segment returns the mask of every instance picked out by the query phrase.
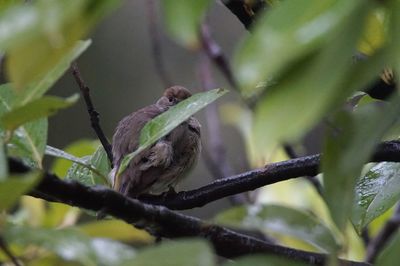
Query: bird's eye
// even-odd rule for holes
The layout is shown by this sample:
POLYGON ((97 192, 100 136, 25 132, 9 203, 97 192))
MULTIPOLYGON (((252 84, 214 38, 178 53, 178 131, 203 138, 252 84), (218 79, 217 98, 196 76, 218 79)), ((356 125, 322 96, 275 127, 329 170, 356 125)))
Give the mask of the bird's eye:
POLYGON ((169 97, 171 98, 168 98, 169 102, 171 103, 175 102, 173 97, 169 97))

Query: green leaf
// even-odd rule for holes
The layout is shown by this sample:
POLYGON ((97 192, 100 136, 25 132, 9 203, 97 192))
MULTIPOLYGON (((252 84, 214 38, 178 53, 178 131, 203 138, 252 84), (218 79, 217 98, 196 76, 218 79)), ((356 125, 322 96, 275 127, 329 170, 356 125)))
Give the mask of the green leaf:
POLYGON ((250 34, 235 55, 235 73, 245 95, 250 95, 257 92, 256 89, 257 84, 267 79, 276 78, 289 68, 295 63, 305 58, 332 40, 332 34, 338 29, 344 27, 348 22, 349 18, 355 20, 361 6, 366 5, 365 1, 356 0, 352 1, 342 0, 338 1, 334 0, 299 0, 297 1, 284 1, 258 19, 258 21, 251 35, 250 34))
POLYGON ((154 266, 158 265, 169 266, 214 266, 215 264, 211 249, 207 242, 203 240, 197 240, 194 239, 190 240, 181 240, 172 242, 164 242, 157 246, 156 247, 148 248, 138 253, 134 259, 123 264, 127 266, 154 266))
POLYGON ((327 135, 324 147, 322 162, 322 169, 324 174, 325 196, 332 217, 339 229, 344 229, 346 223, 351 211, 353 205, 355 184, 357 179, 360 175, 363 166, 367 161, 379 141, 384 134, 397 119, 400 108, 400 98, 396 97, 388 106, 377 106, 373 104, 365 105, 361 106, 351 113, 343 111, 338 113, 335 117, 334 128, 329 131, 327 135))
POLYGON ((108 174, 111 169, 110 164, 107 157, 105 152, 102 146, 99 146, 93 155, 89 156, 85 156, 76 161, 69 169, 65 178, 65 179, 70 180, 75 180, 89 186, 98 185, 102 185, 110 187, 110 182, 108 178, 108 174))
POLYGON ((43 78, 38 81, 31 84, 24 90, 19 93, 16 101, 18 105, 24 105, 29 102, 40 97, 54 85, 57 80, 61 78, 64 73, 68 70, 72 62, 78 58, 91 44, 91 40, 84 41, 78 41, 76 45, 69 52, 62 56, 55 66, 46 73, 43 78))
POLYGON ((400 182, 399 178, 400 172, 400 163, 382 162, 384 163, 379 163, 373 167, 363 176, 357 182, 355 190, 356 192, 353 205, 352 214, 352 221, 358 233, 360 234, 366 225, 367 225, 376 218, 380 216, 393 206, 400 198, 400 182))
POLYGON ((175 39, 183 45, 191 49, 200 47, 200 40, 199 36, 201 23, 209 6, 212 1, 208 0, 198 0, 194 1, 178 0, 163 0, 161 2, 164 14, 165 19, 165 23, 168 31, 175 39))
MULTIPOLYGON (((26 163, 32 166, 41 168, 42 164, 42 160, 47 140, 47 130, 48 124, 47 119, 40 119, 34 122, 27 123, 16 129, 7 145, 8 155, 22 158, 26 163)), ((10 84, 4 84, 0 86, 0 117, 12 110, 15 105, 16 99, 15 93, 12 89, 10 84)), ((10 137, 5 135, 4 129, 0 122, 0 133, 3 137, 10 137)))
POLYGON ((8 155, 21 158, 24 162, 33 167, 42 168, 42 159, 44 154, 47 141, 47 135, 48 123, 47 119, 43 118, 33 122, 27 123, 20 127, 15 130, 10 142, 9 141, 7 147, 8 155))
POLYGON ((323 117, 328 110, 332 109, 335 105, 340 104, 355 90, 360 89, 359 85, 369 81, 372 78, 359 70, 367 68, 375 70, 376 66, 370 62, 362 64, 354 64, 352 57, 358 38, 371 3, 356 0, 359 4, 353 11, 351 19, 347 19, 343 26, 332 34, 330 42, 317 54, 293 67, 291 71, 275 86, 268 91, 260 100, 256 108, 254 127, 254 135, 260 149, 266 149, 278 143, 295 141, 302 136, 323 117), (335 68, 332 67, 332 62, 335 62, 335 68))
POLYGON ((13 175, 6 179, 0 180, 0 212, 4 211, 13 206, 22 195, 28 191, 33 187, 39 182, 42 175, 40 171, 33 171, 26 174, 17 175, 13 175))
POLYGON ((86 265, 119 265, 124 261, 130 260, 135 256, 135 252, 131 247, 114 241, 102 239, 91 239, 86 236, 77 230, 73 229, 54 229, 32 228, 21 226, 16 226, 8 225, 4 231, 4 236, 7 242, 16 245, 26 247, 36 246, 53 252, 65 260, 70 261, 76 261, 86 265))
POLYGON ((41 80, 65 58, 69 54, 73 54, 78 40, 84 37, 99 19, 120 1, 114 0, 109 1, 105 0, 98 1, 90 0, 75 1, 62 0, 58 1, 44 0, 39 0, 29 4, 21 5, 6 10, 0 20, 0 24, 4 29, 0 38, 0 49, 5 50, 8 56, 6 64, 6 69, 10 79, 16 89, 22 89, 33 82, 37 82, 41 80))
POLYGON ((75 163, 78 165, 88 169, 94 172, 97 172, 100 176, 101 172, 96 169, 96 166, 93 165, 85 159, 79 158, 65 152, 64 151, 48 145, 46 147, 45 154, 51 156, 65 159, 75 163))
MULTIPOLYGON (((99 141, 95 140, 87 140, 79 140, 72 143, 63 149, 63 152, 73 156, 75 158, 83 157, 84 156, 93 154, 99 146, 99 141)), ((74 161, 66 159, 61 156, 57 157, 59 158, 53 163, 52 170, 56 175, 64 177, 74 161)))
POLYGON ((113 220, 104 220, 92 222, 87 223, 79 225, 78 229, 85 233, 87 235, 93 237, 108 238, 121 241, 145 244, 149 244, 153 242, 153 237, 143 230, 138 229, 120 220, 113 220))
POLYGON ((339 245, 336 241, 334 236, 330 229, 320 220, 310 213, 288 207, 277 205, 264 205, 262 206, 258 206, 248 207, 244 206, 234 207, 217 215, 216 220, 218 222, 230 226, 249 229, 255 229, 260 230, 269 234, 277 234, 283 236, 291 236, 308 243, 312 245, 323 252, 330 252, 338 250, 339 245))
POLYGON ((248 255, 250 256, 245 256, 223 264, 223 266, 267 266, 265 265, 272 266, 305 266, 310 264, 306 263, 305 263, 282 257, 280 257, 272 255, 248 255))
POLYGON ((162 137, 166 135, 183 122, 187 120, 191 116, 200 110, 226 93, 227 93, 227 90, 221 89, 215 89, 205 92, 195 94, 189 98, 179 103, 150 121, 141 130, 139 146, 135 151, 125 156, 119 169, 118 174, 123 172, 135 156, 145 149, 149 147, 162 137))
POLYGON ((384 249, 379 255, 376 261, 375 265, 382 266, 392 266, 396 264, 395 262, 398 261, 399 256, 400 244, 400 231, 399 231, 395 234, 394 234, 393 238, 387 245, 384 249))
POLYGON ((0 119, 3 126, 8 130, 13 131, 20 126, 28 122, 36 120, 43 117, 47 117, 55 114, 58 110, 67 108, 76 102, 79 98, 79 94, 75 94, 70 97, 65 99, 59 97, 51 96, 45 96, 39 99, 30 102, 25 105, 12 110, 9 112, 4 114, 0 119))

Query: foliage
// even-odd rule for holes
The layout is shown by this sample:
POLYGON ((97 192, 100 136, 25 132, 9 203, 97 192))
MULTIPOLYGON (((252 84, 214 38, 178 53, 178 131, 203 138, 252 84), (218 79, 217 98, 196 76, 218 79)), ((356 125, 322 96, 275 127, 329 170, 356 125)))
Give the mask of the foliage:
MULTIPOLYGON (((297 248, 330 253, 353 260, 362 258, 366 249, 360 245, 362 231, 372 226, 380 228, 388 218, 386 213, 400 199, 399 164, 386 162, 365 166, 375 147, 388 133, 397 136, 400 99, 396 92, 386 103, 368 100, 364 96, 355 104, 354 95, 376 79, 384 67, 391 66, 396 77, 400 75, 400 36, 400 1, 328 0, 300 0, 296 1, 267 1, 268 8, 257 19, 236 49, 233 58, 233 71, 239 85, 240 102, 231 101, 221 109, 224 122, 237 126, 246 145, 248 159, 253 167, 264 165, 274 158, 282 159, 282 143, 301 145, 302 138, 318 124, 326 124, 322 162, 324 193, 320 195, 309 193, 303 182, 270 187, 278 193, 272 194, 262 189, 248 206, 235 206, 216 215, 212 221, 241 230, 252 230, 273 236, 278 242, 297 248), (353 59, 357 51, 368 55, 368 59, 360 61, 353 59), (250 100, 254 105, 246 105, 250 100)), ((87 35, 121 2, 114 0, 48 0, 18 1, 7 0, 0 3, 0 54, 6 57, 4 68, 7 82, 0 86, 0 235, 19 259, 30 265, 264 265, 291 265, 287 259, 270 256, 250 256, 227 262, 218 261, 209 243, 205 240, 191 239, 172 241, 153 246, 155 240, 146 232, 113 219, 98 221, 80 210, 58 203, 50 203, 23 196, 41 181, 44 155, 54 157, 52 171, 62 178, 80 182, 90 186, 112 186, 108 175, 111 167, 103 147, 95 140, 78 140, 63 149, 47 146, 48 117, 75 103, 79 97, 62 98, 46 95, 69 67, 92 44, 87 35), (36 170, 26 174, 9 174, 7 156, 17 157, 36 170)), ((214 1, 204 0, 198 1, 164 0, 162 4, 164 23, 171 38, 187 49, 193 50, 202 48, 201 25, 214 1)), ((228 90, 216 89, 194 95, 151 121, 142 130, 138 149, 125 158, 120 173, 135 155, 151 145, 189 117, 225 94, 228 90)), ((377 260, 383 265, 388 265, 396 258, 399 242, 398 234, 377 260)), ((0 261, 9 260, 0 249, 0 261)))

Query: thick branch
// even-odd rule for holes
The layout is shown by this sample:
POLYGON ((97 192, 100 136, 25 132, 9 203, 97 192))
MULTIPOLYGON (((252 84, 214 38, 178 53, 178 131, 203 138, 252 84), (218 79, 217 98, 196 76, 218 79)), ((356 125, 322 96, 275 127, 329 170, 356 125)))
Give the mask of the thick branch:
MULTIPOLYGON (((174 212, 162 206, 157 206, 143 203, 137 200, 124 197, 123 195, 112 190, 99 187, 88 187, 77 182, 71 181, 64 181, 52 174, 46 173, 44 177, 40 183, 30 195, 38 196, 37 192, 44 194, 56 199, 60 202, 79 207, 96 211, 102 211, 119 219, 139 227, 146 227, 146 229, 156 235, 169 238, 192 237, 196 236, 206 238, 213 244, 217 254, 228 258, 232 258, 247 254, 263 253, 279 255, 295 260, 305 262, 311 265, 324 265, 327 259, 327 255, 313 252, 308 252, 272 244, 244 235, 236 233, 223 227, 207 223, 199 219, 174 212)), ((31 170, 15 159, 9 159, 10 172, 26 172, 31 170)), ((345 261, 343 259, 342 264, 351 265, 369 265, 365 263, 345 261)))
POLYGON ((77 64, 73 63, 71 67, 73 75, 80 89, 81 93, 84 98, 87 109, 90 119, 92 128, 93 128, 104 149, 111 164, 113 163, 113 158, 111 150, 111 146, 106 137, 100 125, 99 118, 99 113, 95 109, 90 96, 90 91, 88 86, 86 86, 80 74, 77 64))
MULTIPOLYGON (((295 178, 306 176, 313 176, 319 174, 320 155, 312 155, 266 165, 266 167, 246 172, 233 176, 217 180, 203 187, 189 191, 180 192, 174 195, 170 195, 166 197, 153 196, 143 199, 150 203, 163 205, 173 209, 189 209, 206 205, 206 204, 228 196, 256 189, 260 187, 295 178)), ((370 162, 379 162, 383 161, 400 162, 400 141, 390 141, 381 143, 376 149, 374 153, 371 157, 370 162)))

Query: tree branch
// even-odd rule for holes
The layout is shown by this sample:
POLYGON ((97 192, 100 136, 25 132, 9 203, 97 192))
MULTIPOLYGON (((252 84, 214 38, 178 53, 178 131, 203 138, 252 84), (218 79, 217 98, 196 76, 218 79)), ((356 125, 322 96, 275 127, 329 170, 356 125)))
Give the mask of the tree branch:
MULTIPOLYGON (((270 164, 262 168, 253 170, 229 177, 217 180, 203 187, 189 191, 183 191, 173 195, 165 196, 147 196, 140 199, 153 204, 166 206, 171 209, 189 209, 197 207, 201 207, 209 203, 223 198, 229 196, 256 189, 260 187, 295 178, 306 176, 314 176, 319 173, 320 155, 318 154, 270 164)), ((374 153, 371 157, 370 162, 379 162, 383 161, 400 162, 400 141, 388 141, 378 145, 374 153)))
MULTIPOLYGON (((70 205, 95 211, 102 211, 108 214, 138 227, 143 227, 150 232, 159 236, 170 238, 191 237, 202 237, 209 240, 213 245, 218 255, 228 258, 234 258, 242 255, 260 253, 274 254, 286 257, 291 259, 308 263, 311 265, 323 265, 327 260, 328 256, 325 254, 304 251, 267 243, 252 237, 236 233, 223 227, 205 222, 197 218, 177 213, 162 206, 157 206, 143 203, 138 200, 132 199, 125 197, 121 194, 109 189, 101 187, 88 187, 75 181, 64 181, 52 174, 46 172, 40 184, 29 194, 39 197, 36 191, 70 205)), ((31 170, 16 159, 9 159, 9 167, 11 172, 23 173, 31 170)), ((343 265, 370 265, 366 263, 340 260, 343 265)))
POLYGON ((216 41, 212 39, 210 31, 207 25, 204 22, 201 26, 201 40, 203 48, 208 57, 211 59, 220 70, 226 78, 229 83, 232 87, 238 91, 238 86, 233 74, 229 63, 222 51, 221 47, 217 43, 216 41))
POLYGON ((92 128, 93 128, 104 149, 112 166, 113 160, 112 152, 111 150, 111 146, 104 133, 100 125, 99 117, 99 113, 95 109, 92 100, 91 100, 89 87, 85 85, 84 81, 80 74, 77 63, 75 61, 71 66, 72 73, 80 89, 82 95, 85 101, 90 119, 92 128))

